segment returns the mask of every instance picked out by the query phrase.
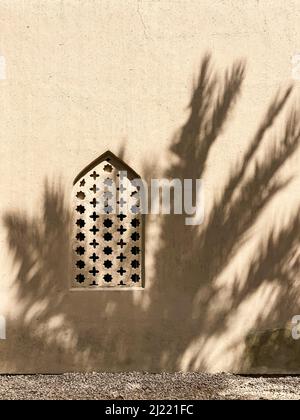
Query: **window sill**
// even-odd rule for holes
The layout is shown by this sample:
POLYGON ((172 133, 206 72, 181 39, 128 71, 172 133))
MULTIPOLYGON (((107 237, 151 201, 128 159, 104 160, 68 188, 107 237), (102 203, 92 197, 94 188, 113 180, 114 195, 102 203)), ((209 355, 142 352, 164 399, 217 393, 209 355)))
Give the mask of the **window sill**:
POLYGON ((80 287, 76 288, 70 288, 69 291, 72 292, 103 292, 122 291, 126 292, 131 291, 143 291, 146 289, 143 287, 99 287, 95 288, 91 287, 85 287, 81 288, 80 287))

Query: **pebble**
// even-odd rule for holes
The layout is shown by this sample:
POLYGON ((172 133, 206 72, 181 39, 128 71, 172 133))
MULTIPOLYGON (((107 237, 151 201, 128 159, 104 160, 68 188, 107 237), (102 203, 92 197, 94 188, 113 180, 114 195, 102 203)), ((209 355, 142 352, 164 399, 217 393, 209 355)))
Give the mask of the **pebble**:
POLYGON ((167 373, 157 374, 132 372, 128 373, 80 373, 56 375, 0 375, 0 400, 99 400, 103 399, 107 400, 172 399, 198 399, 205 400, 242 399, 247 400, 258 399, 276 400, 280 399, 289 400, 300 400, 300 377, 291 376, 273 377, 246 377, 228 374, 186 373, 167 373))

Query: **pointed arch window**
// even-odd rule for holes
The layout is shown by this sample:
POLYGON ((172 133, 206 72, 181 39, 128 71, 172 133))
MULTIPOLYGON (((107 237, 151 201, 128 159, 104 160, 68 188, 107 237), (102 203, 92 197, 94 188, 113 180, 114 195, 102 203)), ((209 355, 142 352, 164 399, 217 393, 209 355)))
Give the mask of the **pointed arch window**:
POLYGON ((107 152, 99 158, 78 175, 74 182, 73 191, 73 240, 72 259, 73 269, 72 288, 139 288, 143 287, 144 255, 144 217, 141 213, 140 206, 139 188, 135 181, 140 178, 131 168, 110 152, 107 152))

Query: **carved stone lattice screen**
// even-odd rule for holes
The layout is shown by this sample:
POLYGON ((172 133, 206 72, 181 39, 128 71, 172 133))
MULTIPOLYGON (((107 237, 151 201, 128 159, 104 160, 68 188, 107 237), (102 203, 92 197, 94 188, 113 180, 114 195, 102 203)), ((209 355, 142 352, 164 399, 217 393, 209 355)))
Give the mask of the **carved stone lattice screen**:
POLYGON ((74 183, 73 196, 74 213, 73 264, 73 271, 72 288, 140 288, 143 284, 143 216, 140 211, 139 187, 132 182, 138 176, 126 165, 110 153, 106 153, 79 176, 74 183))

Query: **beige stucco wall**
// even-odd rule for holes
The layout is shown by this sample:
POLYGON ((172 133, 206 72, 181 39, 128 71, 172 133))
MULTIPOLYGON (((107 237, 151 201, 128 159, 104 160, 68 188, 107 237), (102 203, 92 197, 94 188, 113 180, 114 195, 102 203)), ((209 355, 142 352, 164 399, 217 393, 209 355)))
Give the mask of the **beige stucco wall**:
POLYGON ((188 370, 255 372, 300 372, 300 348, 289 332, 292 317, 300 312, 299 271, 299 224, 298 217, 300 181, 297 127, 298 115, 294 128, 289 118, 292 109, 298 106, 300 82, 292 80, 291 57, 300 51, 300 2, 296 0, 39 0, 0 0, 0 55, 6 59, 6 79, 0 81, 1 104, 0 127, 0 194, 0 313, 7 317, 7 340, 0 340, 0 372, 51 372, 97 370, 169 371, 188 370), (182 216, 154 216, 147 219, 146 289, 134 292, 70 292, 68 273, 69 237, 69 201, 73 180, 82 169, 107 149, 121 157, 143 177, 202 177, 205 187, 205 222, 200 228, 186 227, 182 216), (278 89, 282 92, 293 82, 295 89, 274 121, 269 116, 276 107, 273 101, 278 89), (202 88, 197 90, 198 76, 206 54, 212 55, 202 88), (244 157, 251 144, 259 146, 254 155, 244 157), (224 84, 226 68, 232 76, 232 85, 224 84), (270 129, 254 135, 262 123, 270 124, 270 129), (289 143, 284 143, 286 126, 290 129, 289 143), (223 194, 231 175, 237 178, 223 194), (245 69, 244 83, 239 87, 243 65, 245 69), (237 60, 241 60, 240 68, 230 72, 237 60), (217 84, 209 89, 215 71, 217 84), (274 151, 275 142, 283 144, 274 151), (208 109, 199 106, 207 101, 208 109))

